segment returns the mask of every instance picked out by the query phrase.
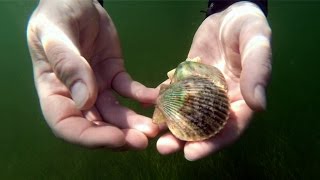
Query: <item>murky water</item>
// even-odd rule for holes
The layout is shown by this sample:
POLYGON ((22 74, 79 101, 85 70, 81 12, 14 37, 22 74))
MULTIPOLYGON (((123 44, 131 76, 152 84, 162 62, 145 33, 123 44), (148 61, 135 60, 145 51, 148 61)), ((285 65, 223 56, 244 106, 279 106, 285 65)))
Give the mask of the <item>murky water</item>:
MULTIPOLYGON (((33 83, 31 63, 26 45, 25 34, 27 20, 37 1, 19 0, 4 1, 0 0, 0 59, 2 63, 0 74, 1 84, 0 95, 1 122, 0 131, 0 179, 97 179, 102 176, 106 179, 119 178, 146 179, 182 179, 189 178, 234 179, 316 179, 320 177, 320 124, 318 112, 320 97, 319 72, 320 62, 319 58, 320 26, 320 3, 313 1, 270 1, 268 18, 273 30, 273 68, 272 81, 268 93, 269 106, 267 111, 256 115, 251 125, 241 139, 230 147, 214 155, 196 162, 187 162, 180 153, 168 156, 162 156, 157 153, 154 140, 146 151, 117 153, 106 150, 89 150, 66 143, 54 137, 42 117, 33 83)), ((149 86, 157 86, 165 77, 165 73, 186 57, 194 33, 203 19, 203 14, 198 12, 206 8, 206 0, 200 1, 118 1, 106 2, 106 7, 113 18, 120 34, 127 69, 135 79, 149 86)), ((146 115, 151 115, 151 110, 144 110, 135 103, 122 99, 123 103, 146 115)))

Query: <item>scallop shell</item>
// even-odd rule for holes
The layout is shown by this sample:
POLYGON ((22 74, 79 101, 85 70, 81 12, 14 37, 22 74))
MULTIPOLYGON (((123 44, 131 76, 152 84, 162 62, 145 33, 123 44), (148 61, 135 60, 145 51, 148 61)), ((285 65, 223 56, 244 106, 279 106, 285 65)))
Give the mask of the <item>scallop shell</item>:
POLYGON ((170 85, 161 87, 160 93, 157 99, 156 106, 153 117, 153 122, 158 123, 166 122, 170 131, 178 138, 185 141, 199 141, 212 137, 220 131, 225 125, 229 115, 229 102, 227 94, 227 85, 222 73, 215 67, 191 61, 184 61, 176 69, 172 77, 168 76, 171 80, 170 85))

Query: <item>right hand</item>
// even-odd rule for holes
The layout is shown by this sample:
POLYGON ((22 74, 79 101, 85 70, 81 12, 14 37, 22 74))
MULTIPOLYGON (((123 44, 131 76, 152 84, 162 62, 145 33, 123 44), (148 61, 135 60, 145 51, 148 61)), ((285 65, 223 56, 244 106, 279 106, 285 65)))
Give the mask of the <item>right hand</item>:
POLYGON ((151 119, 137 114, 133 111, 120 105, 114 96, 114 93, 131 98, 143 103, 152 103, 158 92, 132 80, 125 70, 117 33, 111 18, 96 0, 41 0, 34 12, 29 22, 27 35, 30 52, 33 64, 34 78, 43 114, 48 124, 57 136, 69 142, 89 147, 105 147, 113 149, 144 149, 148 143, 148 137, 154 137, 158 132, 158 126, 152 123, 151 119))
POLYGON ((202 63, 214 66, 221 70, 225 77, 228 85, 228 94, 230 101, 230 106, 231 112, 227 123, 220 133, 213 137, 204 141, 186 142, 180 140, 174 137, 171 133, 165 134, 159 138, 157 145, 158 151, 162 154, 169 154, 180 150, 184 151, 185 157, 189 160, 196 160, 207 156, 235 142, 241 135, 249 124, 254 111, 264 110, 266 105, 266 100, 265 89, 268 83, 272 68, 271 61, 271 29, 265 16, 259 7, 252 3, 248 2, 236 2, 222 12, 213 14, 204 20, 198 29, 194 37, 192 45, 188 55, 189 58, 200 57, 202 63))

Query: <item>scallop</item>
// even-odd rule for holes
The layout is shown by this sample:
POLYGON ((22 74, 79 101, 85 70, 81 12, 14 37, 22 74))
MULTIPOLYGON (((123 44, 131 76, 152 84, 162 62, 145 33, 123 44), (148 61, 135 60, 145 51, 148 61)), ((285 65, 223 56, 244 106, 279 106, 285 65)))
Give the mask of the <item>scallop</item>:
POLYGON ((166 123, 169 129, 176 138, 186 141, 201 141, 212 137, 220 131, 225 125, 229 116, 229 101, 227 93, 227 84, 223 75, 218 69, 212 66, 200 63, 199 57, 194 59, 188 59, 180 64, 179 64, 177 68, 169 72, 168 76, 171 81, 169 85, 162 85, 160 91, 153 116, 153 122, 158 124, 162 123, 166 123))

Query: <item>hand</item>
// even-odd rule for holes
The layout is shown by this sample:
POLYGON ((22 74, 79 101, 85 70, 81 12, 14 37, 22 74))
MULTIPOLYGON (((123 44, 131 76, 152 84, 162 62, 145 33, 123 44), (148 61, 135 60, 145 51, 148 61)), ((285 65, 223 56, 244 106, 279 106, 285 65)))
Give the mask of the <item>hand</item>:
POLYGON ((118 36, 112 20, 96 0, 41 0, 29 22, 27 35, 30 52, 33 64, 35 85, 37 90, 43 114, 48 124, 52 129, 55 135, 69 142, 89 147, 105 147, 115 149, 144 149, 148 143, 148 137, 154 137, 158 131, 158 126, 154 125, 149 118, 137 114, 128 108, 121 106, 115 98, 114 93, 145 103, 151 103, 157 94, 155 90, 147 88, 141 84, 131 79, 124 69, 122 56, 118 36))
POLYGON ((177 139, 170 133, 164 135, 157 141, 157 148, 160 153, 167 154, 183 149, 185 156, 188 160, 197 160, 217 151, 233 142, 237 139, 247 126, 254 111, 264 110, 266 106, 265 88, 267 84, 271 70, 271 51, 270 44, 271 30, 265 17, 261 10, 254 4, 246 2, 240 2, 234 4, 222 12, 209 16, 201 25, 195 34, 191 48, 188 57, 193 58, 199 56, 203 63, 215 66, 221 70, 225 76, 229 89, 228 93, 231 103, 231 113, 225 128, 213 138, 199 142, 183 142, 177 139))

